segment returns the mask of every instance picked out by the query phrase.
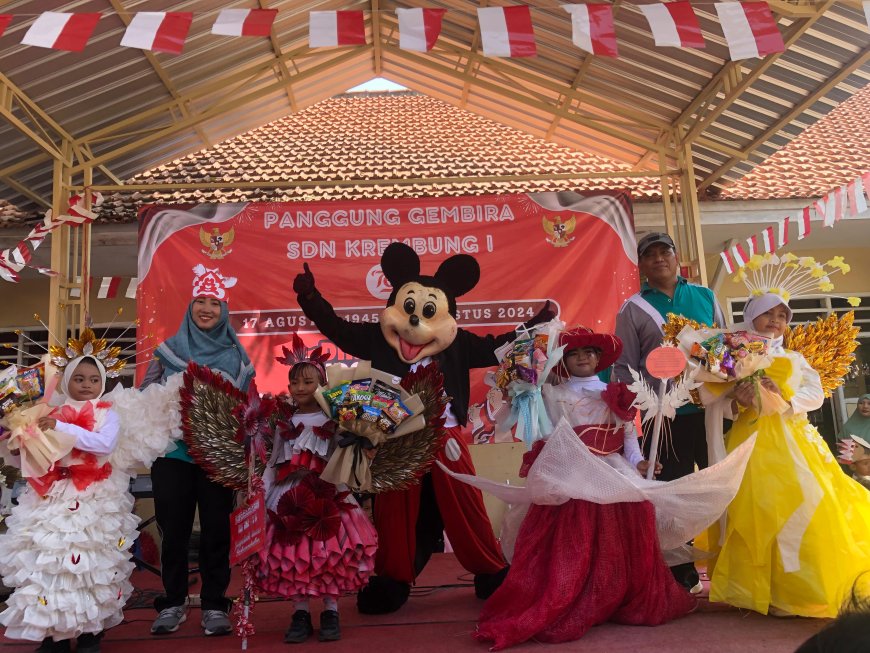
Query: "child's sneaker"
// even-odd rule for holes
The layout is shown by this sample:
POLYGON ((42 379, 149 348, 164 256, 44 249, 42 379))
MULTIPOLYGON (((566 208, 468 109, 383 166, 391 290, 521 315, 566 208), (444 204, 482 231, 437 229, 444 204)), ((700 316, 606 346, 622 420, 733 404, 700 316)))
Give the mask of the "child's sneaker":
POLYGON ((212 636, 229 635, 232 629, 229 618, 225 611, 211 609, 213 610, 203 610, 202 613, 201 625, 206 636, 212 636))
POLYGON ((157 618, 152 624, 150 632, 154 635, 167 634, 177 631, 181 623, 185 621, 187 617, 187 613, 186 606, 174 606, 161 610, 157 618))
POLYGON ((85 633, 77 637, 76 653, 100 653, 101 649, 100 642, 103 636, 102 632, 98 633, 85 633))
POLYGON ((39 647, 35 649, 35 653, 69 653, 71 649, 70 646, 70 640, 66 639, 66 640, 55 641, 50 637, 43 640, 39 647))
POLYGON ((304 643, 313 633, 313 628, 310 613, 304 610, 298 610, 293 613, 291 624, 285 633, 284 640, 285 643, 304 643))
POLYGON ((337 611, 331 610, 326 610, 320 614, 320 620, 319 641, 337 641, 341 639, 341 633, 339 621, 339 615, 337 611))

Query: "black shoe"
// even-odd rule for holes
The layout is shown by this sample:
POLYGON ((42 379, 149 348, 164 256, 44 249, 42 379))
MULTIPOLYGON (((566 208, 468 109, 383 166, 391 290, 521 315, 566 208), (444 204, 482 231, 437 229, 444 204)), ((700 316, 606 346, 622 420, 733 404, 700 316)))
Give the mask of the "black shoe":
POLYGON ((491 574, 478 574, 474 576, 475 596, 480 599, 488 599, 498 588, 502 584, 508 573, 510 566, 508 565, 498 572, 491 574))
POLYGON ((374 576, 369 579, 368 585, 358 592, 357 599, 357 606, 360 613, 365 614, 385 614, 394 612, 403 606, 410 594, 410 584, 392 579, 386 576, 374 576))
POLYGON ((337 611, 331 610, 326 610, 320 614, 320 620, 319 641, 323 642, 328 641, 337 641, 341 639, 341 633, 339 621, 339 615, 337 611))
POLYGON ((701 589, 697 587, 701 579, 693 563, 689 562, 674 566, 670 568, 675 579, 689 591, 696 594, 701 589))
POLYGON ((69 653, 71 649, 70 646, 70 640, 65 640, 55 641, 50 637, 43 640, 39 647, 35 649, 35 653, 69 653))
POLYGON ((100 653, 100 643, 103 636, 102 632, 94 634, 90 633, 84 633, 77 638, 77 642, 76 653, 100 653))
POLYGON ((314 631, 311 619, 310 612, 303 610, 296 610, 293 615, 291 624, 285 633, 284 640, 285 643, 303 643, 312 635, 314 631))

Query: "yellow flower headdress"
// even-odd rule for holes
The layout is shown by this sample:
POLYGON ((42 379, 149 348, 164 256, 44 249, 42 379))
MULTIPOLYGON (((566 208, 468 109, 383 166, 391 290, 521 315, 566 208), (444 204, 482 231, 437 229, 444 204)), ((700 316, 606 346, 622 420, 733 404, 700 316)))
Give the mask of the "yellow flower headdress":
POLYGON ((62 372, 72 360, 84 356, 92 356, 102 364, 105 369, 107 377, 112 378, 117 377, 126 365, 126 360, 121 359, 122 347, 109 345, 105 338, 97 338, 92 329, 86 328, 80 334, 80 338, 70 338, 66 347, 53 345, 49 348, 52 362, 62 372))
MULTIPOLYGON (((799 257, 791 253, 785 254, 781 257, 771 253, 753 255, 743 268, 735 275, 735 281, 743 282, 749 291, 750 298, 770 293, 778 295, 786 302, 795 297, 816 292, 829 292, 835 288, 830 278, 838 272, 845 274, 850 271, 850 267, 841 256, 836 256, 824 263, 817 262, 813 257, 799 257)), ((846 300, 853 306, 857 306, 860 302, 858 298, 850 297, 846 300)))

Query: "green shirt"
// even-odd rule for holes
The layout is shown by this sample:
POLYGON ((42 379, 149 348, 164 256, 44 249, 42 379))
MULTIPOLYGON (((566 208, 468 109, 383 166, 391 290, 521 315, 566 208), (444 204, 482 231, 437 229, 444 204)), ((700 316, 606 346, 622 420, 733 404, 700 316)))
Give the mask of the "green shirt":
MULTIPOLYGON (((641 288, 640 295, 649 303, 666 319, 668 313, 673 313, 696 321, 710 327, 714 322, 720 322, 716 314, 718 308, 712 291, 705 287, 689 283, 685 278, 678 276, 673 298, 644 282, 641 288)), ((677 409, 677 414, 688 414, 699 412, 702 408, 690 403, 677 409)), ((720 328, 725 324, 719 323, 720 328)))

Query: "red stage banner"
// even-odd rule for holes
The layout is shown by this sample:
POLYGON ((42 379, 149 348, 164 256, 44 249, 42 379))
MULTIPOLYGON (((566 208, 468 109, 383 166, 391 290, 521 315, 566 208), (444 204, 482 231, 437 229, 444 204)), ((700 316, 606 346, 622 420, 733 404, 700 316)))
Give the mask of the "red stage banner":
MULTIPOLYGON (((321 293, 344 318, 356 322, 377 321, 391 290, 379 267, 381 253, 393 241, 403 241, 419 253, 423 274, 433 274, 440 262, 453 254, 470 254, 478 259, 482 270, 479 285, 458 301, 458 325, 479 333, 501 333, 534 316, 548 298, 558 306, 560 318, 569 324, 585 324, 597 330, 612 331, 620 303, 638 288, 634 233, 629 197, 624 194, 581 195, 571 192, 337 202, 214 204, 145 207, 140 215, 138 312, 140 335, 152 333, 155 339, 142 345, 140 364, 152 355, 145 351, 175 333, 190 302, 194 267, 199 264, 239 280, 228 292, 232 322, 255 365, 259 390, 277 392, 287 388, 287 369, 274 360, 296 330, 310 346, 324 343, 336 362, 348 359, 328 344, 299 310, 291 285, 296 274, 308 263, 321 293)), ((472 401, 482 401, 486 393, 482 370, 473 377, 472 401)))
POLYGON ((235 565, 242 563, 249 557, 259 552, 266 545, 266 514, 263 492, 254 495, 249 503, 240 507, 230 514, 231 533, 230 564, 235 565))

